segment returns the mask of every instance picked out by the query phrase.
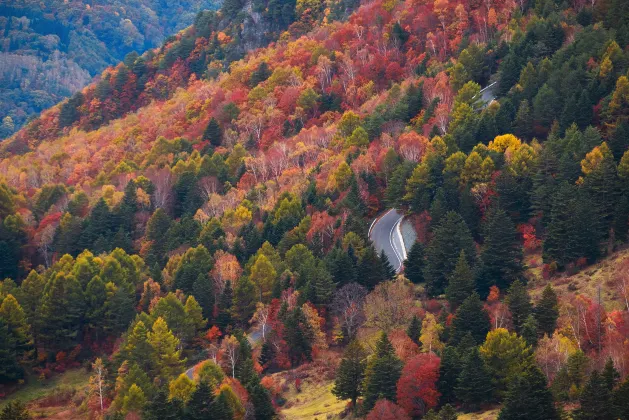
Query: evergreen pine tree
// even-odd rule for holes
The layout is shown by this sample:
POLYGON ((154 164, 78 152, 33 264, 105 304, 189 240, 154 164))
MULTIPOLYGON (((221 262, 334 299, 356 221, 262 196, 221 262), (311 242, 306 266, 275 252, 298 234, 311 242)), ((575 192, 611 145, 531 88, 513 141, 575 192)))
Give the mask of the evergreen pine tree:
POLYGON ((19 362, 23 365, 28 364, 31 360, 34 352, 33 345, 34 344, 30 326, 27 322, 25 313, 18 301, 12 294, 8 294, 4 299, 0 307, 0 319, 4 319, 8 327, 9 332, 13 338, 17 354, 19 358, 19 362))
POLYGON ((434 231, 434 236, 426 250, 426 263, 424 274, 428 291, 433 296, 443 293, 447 284, 447 279, 454 270, 461 250, 464 250, 469 263, 472 264, 474 260, 475 250, 474 243, 469 230, 464 221, 458 213, 452 211, 447 213, 443 221, 434 231))
POLYGON ((334 387, 331 392, 340 399, 350 399, 352 402, 352 406, 355 410, 356 406, 357 398, 362 395, 362 387, 365 371, 365 360, 366 356, 363 347, 358 341, 354 340, 346 347, 343 357, 337 370, 334 387))
POLYGON ((574 418, 577 420, 595 419, 600 420, 614 420, 615 418, 611 401, 611 392, 605 379, 598 371, 593 371, 589 379, 584 387, 579 399, 580 403, 580 408, 575 411, 574 418))
POLYGON ((169 401, 168 392, 164 389, 160 389, 150 401, 144 409, 144 420, 179 420, 183 418, 183 406, 179 400, 175 400, 169 401))
POLYGON ((269 341, 265 341, 262 346, 259 361, 260 365, 264 368, 268 367, 268 364, 274 359, 275 355, 275 350, 273 346, 269 341))
POLYGON ((175 337, 169 329, 165 321, 160 316, 153 325, 152 332, 147 333, 147 342, 151 345, 155 359, 155 363, 156 369, 155 376, 157 376, 165 382, 169 381, 172 378, 180 371, 185 361, 181 359, 180 341, 175 337))
POLYGON ((242 276, 237 282, 234 294, 233 314, 240 323, 240 324, 244 325, 248 322, 255 311, 257 300, 256 288, 253 282, 249 278, 248 276, 242 276))
POLYGON ((424 277, 423 272, 425 263, 424 262, 424 252, 422 244, 418 241, 415 241, 412 246, 408 254, 407 253, 407 258, 404 262, 404 271, 405 275, 412 283, 416 284, 424 282, 424 277))
POLYGON ((411 340, 417 344, 421 344, 419 342, 419 338, 421 334, 421 322, 417 315, 415 314, 414 314, 409 325, 407 329, 407 334, 411 340))
POLYGON ((365 378, 363 386, 364 393, 363 410, 368 413, 373 407, 378 399, 384 398, 396 402, 397 382, 400 377, 403 363, 398 359, 392 346, 385 332, 383 332, 376 345, 376 352, 368 362, 365 374, 365 378))
POLYGON ((192 286, 192 294, 195 298, 201 307, 204 319, 212 320, 215 300, 213 284, 208 275, 204 273, 200 273, 192 286))
POLYGON ((551 392, 548 390, 546 378, 542 372, 536 367, 531 367, 522 374, 513 379, 509 386, 505 403, 498 417, 499 420, 525 420, 536 419, 559 420, 559 414, 555 408, 551 392))
POLYGON ((304 314, 300 307, 297 307, 288 313, 284 322, 284 338, 288 346, 288 355, 293 366, 312 359, 312 344, 310 340, 310 336, 309 331, 306 330, 306 322, 304 314))
MULTIPOLYGON (((228 392, 232 392, 223 389, 214 400, 211 407, 212 419, 221 420, 232 420, 234 415, 233 410, 229 402, 228 392)), ((202 418, 207 419, 207 416, 202 418)))
POLYGON ((73 275, 66 275, 62 271, 49 280, 43 295, 38 318, 41 322, 39 328, 39 341, 53 351, 69 349, 75 346, 79 341, 79 335, 82 328, 82 321, 84 313, 84 295, 81 286, 73 275))
POLYGON ((535 317, 531 313, 526 319, 521 327, 520 334, 524 339, 528 345, 533 346, 533 347, 537 345, 538 335, 538 330, 537 321, 535 317))
POLYGON ((480 356, 478 349, 475 347, 463 360, 460 373, 458 376, 454 390, 455 396, 469 409, 475 410, 482 404, 488 402, 492 399, 493 389, 491 376, 487 370, 484 362, 480 356))
POLYGON ((490 321, 489 316, 483 307, 483 303, 477 293, 474 293, 466 299, 465 299, 455 313, 455 317, 452 323, 452 329, 451 342, 455 344, 459 343, 467 333, 470 333, 473 339, 477 342, 483 343, 486 336, 490 329, 490 321))
POLYGON ((226 283, 218 304, 218 313, 215 324, 224 331, 232 322, 233 291, 231 281, 228 280, 226 283))
POLYGON ((380 254, 380 258, 382 266, 383 275, 383 279, 384 278, 388 280, 392 280, 395 279, 396 275, 396 271, 393 267, 385 253, 383 248, 380 254))
POLYGON ((454 270, 450 276, 445 292, 449 303, 454 308, 458 307, 464 300, 474 292, 474 277, 466 258, 464 250, 461 250, 454 270))
POLYGON ((461 372, 461 358, 455 347, 447 346, 442 350, 439 372, 439 378, 437 384, 437 388, 441 395, 439 402, 442 404, 451 403, 455 403, 455 387, 457 383, 457 379, 461 372))
POLYGON ((212 146, 217 147, 222 144, 222 131, 220 126, 217 120, 213 116, 209 122, 203 134, 203 139, 211 142, 212 146))
POLYGON ((523 270, 522 262, 523 258, 521 246, 515 226, 507 214, 500 207, 493 207, 488 211, 483 228, 484 241, 480 258, 481 264, 478 277, 477 288, 482 297, 487 296, 492 285, 496 285, 502 290, 508 288, 511 283, 520 277, 523 270))
POLYGON ((541 299, 535 307, 534 312, 537 321, 538 329, 541 335, 545 334, 551 336, 555 330, 557 321, 559 315, 557 295, 556 294, 550 283, 543 290, 541 299))
POLYGON ((345 285, 356 281, 356 263, 352 258, 349 249, 346 253, 340 246, 335 246, 325 257, 326 266, 328 271, 336 283, 339 288, 345 285))
POLYGON ((622 420, 629 420, 629 404, 626 403, 629 401, 629 377, 627 377, 613 393, 613 406, 614 412, 617 417, 622 420))
POLYGON ((613 391, 620 378, 620 374, 616 368, 615 369, 614 362, 610 356, 607 360, 602 372, 601 373, 602 378, 610 391, 613 391))
POLYGON ((526 320, 532 311, 532 306, 529 294, 524 285, 521 281, 517 280, 512 283, 508 290, 506 301, 512 316, 513 324, 515 330, 519 335, 526 320))
POLYGON ((210 418, 214 419, 213 412, 213 391, 206 381, 201 381, 197 386, 186 406, 185 411, 185 420, 202 420, 210 418))
POLYGON ((583 185, 586 191, 590 194, 597 219, 599 225, 600 237, 605 238, 608 236, 608 232, 614 217, 614 211, 617 203, 619 190, 618 185, 618 174, 616 165, 613 154, 608 148, 606 143, 602 143, 602 145, 598 147, 604 157, 597 166, 585 175, 583 185))
POLYGON ((370 244, 367 248, 364 249, 362 257, 358 263, 357 272, 357 278, 358 282, 369 290, 371 290, 379 283, 384 280, 383 275, 383 271, 380 259, 374 247, 370 244))
POLYGON ((18 356, 16 348, 15 338, 10 333, 7 325, 4 319, 0 317, 0 384, 9 384, 21 379, 24 377, 24 371, 18 362, 18 356))
POLYGON ((270 420, 274 418, 276 414, 270 397, 267 389, 258 383, 256 385, 248 387, 247 389, 255 410, 255 420, 270 420))

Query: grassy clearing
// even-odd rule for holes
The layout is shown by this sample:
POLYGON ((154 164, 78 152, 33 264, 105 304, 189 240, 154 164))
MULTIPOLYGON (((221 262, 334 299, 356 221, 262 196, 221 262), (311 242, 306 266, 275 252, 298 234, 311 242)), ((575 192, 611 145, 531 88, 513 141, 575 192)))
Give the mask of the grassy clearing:
MULTIPOLYGON (((625 308, 623 299, 614 284, 621 261, 629 258, 629 249, 624 249, 616 252, 599 262, 574 273, 566 273, 555 277, 550 280, 558 295, 565 295, 569 293, 582 294, 593 299, 597 299, 597 287, 601 286, 601 299, 604 307, 608 311, 625 308)), ((528 266, 527 275, 529 282, 529 289, 534 300, 539 297, 548 280, 542 278, 541 256, 528 256, 526 262, 528 266)))
POLYGON ((466 413, 458 415, 458 420, 493 420, 497 419, 500 409, 496 408, 482 413, 466 413))
POLYGON ((333 418, 345 409, 347 402, 338 400, 331 392, 333 385, 332 381, 321 383, 313 383, 309 381, 302 385, 302 391, 298 394, 292 386, 290 391, 284 394, 287 401, 284 408, 280 412, 283 418, 290 419, 304 420, 325 419, 329 416, 333 418))
POLYGON ((87 386, 89 379, 89 374, 84 368, 68 370, 62 374, 57 375, 46 381, 42 382, 38 381, 35 376, 28 378, 28 382, 19 390, 11 394, 6 398, 0 401, 0 410, 10 401, 19 400, 27 404, 33 401, 46 396, 56 389, 80 389, 87 386))

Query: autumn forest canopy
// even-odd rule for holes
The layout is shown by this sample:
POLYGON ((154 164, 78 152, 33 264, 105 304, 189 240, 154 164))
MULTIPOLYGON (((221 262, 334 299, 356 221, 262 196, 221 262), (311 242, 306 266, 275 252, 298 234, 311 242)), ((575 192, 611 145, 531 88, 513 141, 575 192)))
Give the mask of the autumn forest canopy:
MULTIPOLYGON (((180 10, 195 11, 192 25, 181 30, 176 18, 164 15, 169 33, 132 31, 112 32, 111 60, 86 43, 92 67, 103 72, 90 84, 46 110, 0 144, 0 399, 0 420, 25 419, 54 399, 19 401, 25 390, 78 370, 87 371, 90 379, 59 400, 78 418, 127 419, 237 419, 338 418, 450 420, 469 412, 500 419, 629 420, 629 11, 624 0, 225 0, 218 11, 203 10, 205 2, 176 2, 180 10), (368 233, 373 220, 392 207, 403 215, 405 258, 399 271, 368 233)), ((23 48, 50 41, 40 25, 53 25, 60 41, 76 32, 76 15, 97 34, 108 31, 113 9, 101 6, 98 24, 73 1, 67 15, 0 19, 0 34, 23 48)))

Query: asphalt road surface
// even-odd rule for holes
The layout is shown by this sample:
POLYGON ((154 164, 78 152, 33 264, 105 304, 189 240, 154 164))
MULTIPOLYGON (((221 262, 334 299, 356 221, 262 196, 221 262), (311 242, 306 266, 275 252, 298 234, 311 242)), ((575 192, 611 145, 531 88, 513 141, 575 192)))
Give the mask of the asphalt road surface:
POLYGON ((490 104, 496 97, 496 92, 498 88, 498 86, 497 82, 494 82, 484 88, 480 91, 483 104, 483 108, 484 108, 490 104))
POLYGON ((393 267, 399 272, 402 268, 403 260, 405 257, 405 253, 402 242, 402 237, 398 234, 397 225, 401 220, 403 216, 394 209, 391 209, 379 218, 374 221, 371 226, 369 232, 369 236, 379 254, 383 249, 393 267))

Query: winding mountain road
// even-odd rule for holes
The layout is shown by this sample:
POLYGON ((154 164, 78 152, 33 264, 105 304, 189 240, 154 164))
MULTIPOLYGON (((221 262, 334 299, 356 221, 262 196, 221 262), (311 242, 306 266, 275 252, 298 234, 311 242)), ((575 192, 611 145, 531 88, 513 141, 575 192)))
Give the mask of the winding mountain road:
POLYGON ((391 209, 374 220, 369 230, 369 237, 372 241, 378 253, 384 251, 393 267, 399 272, 402 268, 404 259, 406 259, 406 251, 398 227, 404 216, 399 213, 395 209, 391 209))

